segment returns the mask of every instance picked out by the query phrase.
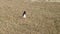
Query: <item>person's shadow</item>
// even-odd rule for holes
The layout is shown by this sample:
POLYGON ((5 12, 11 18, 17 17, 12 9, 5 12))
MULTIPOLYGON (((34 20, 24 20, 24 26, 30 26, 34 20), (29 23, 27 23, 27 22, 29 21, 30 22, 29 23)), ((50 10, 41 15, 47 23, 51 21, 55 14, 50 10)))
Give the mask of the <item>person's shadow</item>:
POLYGON ((19 16, 17 17, 20 19, 24 19, 25 16, 26 19, 26 11, 25 11, 19 16))

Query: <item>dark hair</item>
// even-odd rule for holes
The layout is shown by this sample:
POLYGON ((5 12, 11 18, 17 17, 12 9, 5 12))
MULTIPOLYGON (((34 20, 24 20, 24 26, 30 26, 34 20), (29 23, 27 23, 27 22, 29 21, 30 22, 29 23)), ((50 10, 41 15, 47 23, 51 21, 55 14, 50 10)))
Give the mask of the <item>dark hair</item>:
POLYGON ((26 11, 24 11, 24 14, 26 14, 26 11))
POLYGON ((23 17, 25 13, 26 15, 26 11, 23 12, 23 17))

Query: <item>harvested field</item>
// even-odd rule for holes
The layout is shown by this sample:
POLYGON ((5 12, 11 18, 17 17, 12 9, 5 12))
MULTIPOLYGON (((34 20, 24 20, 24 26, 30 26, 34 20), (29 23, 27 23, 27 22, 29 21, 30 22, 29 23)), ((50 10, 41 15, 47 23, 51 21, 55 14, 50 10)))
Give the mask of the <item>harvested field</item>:
POLYGON ((60 34, 60 3, 58 2, 34 2, 22 0, 0 0, 0 34, 60 34), (22 14, 24 10, 25 11, 27 12, 27 18, 26 19, 22 18, 22 14))

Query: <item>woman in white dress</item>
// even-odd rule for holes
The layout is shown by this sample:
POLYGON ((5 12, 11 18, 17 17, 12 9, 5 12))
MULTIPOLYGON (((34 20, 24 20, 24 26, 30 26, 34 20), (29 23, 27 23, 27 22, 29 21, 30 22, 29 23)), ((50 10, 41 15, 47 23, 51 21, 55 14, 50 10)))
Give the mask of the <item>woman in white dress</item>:
POLYGON ((24 17, 22 18, 26 18, 26 11, 24 11, 22 16, 24 17))

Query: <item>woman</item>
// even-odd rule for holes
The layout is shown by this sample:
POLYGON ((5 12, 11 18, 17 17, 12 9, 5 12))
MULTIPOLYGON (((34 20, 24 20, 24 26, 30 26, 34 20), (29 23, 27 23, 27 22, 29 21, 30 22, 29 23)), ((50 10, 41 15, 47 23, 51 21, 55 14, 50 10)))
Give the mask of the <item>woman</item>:
POLYGON ((22 16, 24 17, 22 18, 26 18, 26 11, 24 11, 22 16))

